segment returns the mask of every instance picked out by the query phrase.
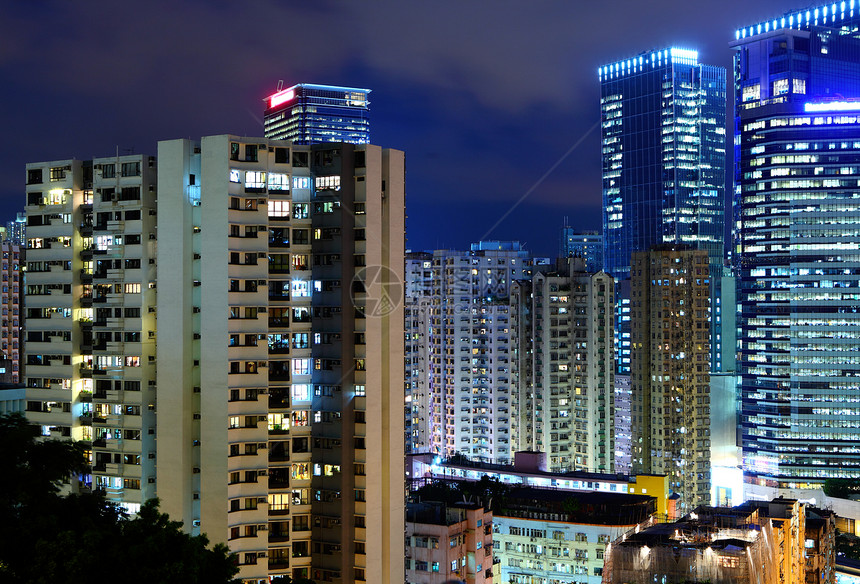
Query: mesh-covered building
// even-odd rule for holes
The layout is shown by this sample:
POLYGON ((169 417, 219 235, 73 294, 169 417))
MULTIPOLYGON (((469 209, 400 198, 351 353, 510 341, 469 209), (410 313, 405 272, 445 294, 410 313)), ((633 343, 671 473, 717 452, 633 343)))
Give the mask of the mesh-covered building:
POLYGON ((678 522, 641 525, 614 542, 606 549, 603 576, 603 584, 687 583, 706 582, 713 584, 787 584, 808 582, 835 583, 834 552, 835 514, 811 508, 795 500, 779 498, 768 502, 757 501, 730 508, 701 506, 678 522))

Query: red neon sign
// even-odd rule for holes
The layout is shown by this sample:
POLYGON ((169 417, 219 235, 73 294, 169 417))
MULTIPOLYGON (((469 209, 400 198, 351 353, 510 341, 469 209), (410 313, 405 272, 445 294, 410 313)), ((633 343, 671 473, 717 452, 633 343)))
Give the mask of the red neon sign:
POLYGON ((293 89, 288 89, 279 92, 269 97, 270 107, 275 107, 286 102, 290 101, 295 98, 295 93, 293 89))

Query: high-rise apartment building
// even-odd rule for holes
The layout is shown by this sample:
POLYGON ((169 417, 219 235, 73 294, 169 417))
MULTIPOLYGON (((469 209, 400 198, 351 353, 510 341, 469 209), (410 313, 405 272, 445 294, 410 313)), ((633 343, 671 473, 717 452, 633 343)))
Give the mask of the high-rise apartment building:
POLYGON ((615 459, 613 314, 614 280, 604 272, 592 273, 585 271, 582 258, 562 259, 559 271, 535 274, 532 279, 513 283, 510 304, 512 399, 513 416, 512 429, 515 449, 546 452, 549 470, 556 472, 583 470, 595 472, 613 472, 615 459))
POLYGON ((265 139, 224 135, 159 143, 159 239, 163 253, 159 259, 158 432, 158 490, 164 510, 195 532, 206 532, 212 541, 225 541, 238 556, 242 582, 267 582, 270 575, 284 574, 331 582, 402 582, 404 575, 403 363, 404 153, 342 143, 306 146, 265 139))
POLYGON ((2 251, 2 263, 0 263, 0 313, 0 355, 2 359, 9 360, 8 371, 1 372, 13 383, 18 383, 22 381, 23 365, 23 326, 24 268, 25 248, 10 240, 0 243, 0 251, 2 251))
POLYGON ((427 252, 410 252, 406 254, 405 271, 405 298, 404 309, 406 334, 405 347, 406 402, 405 407, 405 449, 407 454, 428 450, 431 439, 430 430, 433 419, 434 404, 430 402, 430 377, 427 373, 431 358, 432 349, 429 341, 432 316, 431 312, 431 300, 434 288, 433 281, 434 274, 433 253, 427 252))
MULTIPOLYGON (((601 67, 598 72, 601 85, 604 269, 618 280, 629 279, 632 252, 647 250, 658 244, 686 244, 707 250, 713 272, 720 275, 724 261, 725 151, 726 72, 724 68, 699 63, 697 51, 678 48, 668 48, 645 53, 601 67)), ((711 333, 715 341, 710 364, 716 371, 721 369, 719 346, 721 333, 716 313, 711 333)), ((629 322, 619 313, 616 324, 619 357, 626 348, 629 322)), ((618 358, 618 372, 627 375, 629 363, 623 358, 618 358)), ((719 278, 712 278, 712 298, 718 297, 719 278)))
POLYGON ((3 235, 3 241, 24 248, 26 245, 26 213, 17 213, 15 220, 6 222, 5 231, 3 235))
POLYGON ((585 259, 585 270, 592 273, 600 272, 603 268, 603 238, 597 231, 577 231, 566 225, 561 230, 559 257, 563 258, 572 257, 577 257, 585 259))
POLYGON ((330 142, 340 142, 358 144, 370 144, 368 89, 301 83, 279 91, 265 99, 266 107, 264 114, 264 133, 267 138, 289 140, 297 144, 312 144, 330 142))
POLYGON ((489 462, 511 462, 513 454, 511 437, 513 386, 511 377, 512 357, 509 296, 512 281, 530 277, 531 257, 518 242, 496 242, 474 243, 470 251, 436 250, 431 259, 413 254, 408 261, 407 304, 406 336, 410 339, 406 383, 410 394, 407 398, 412 408, 412 452, 433 452, 447 457, 456 453, 489 462))
POLYGON ((635 473, 668 474, 671 488, 681 496, 682 510, 710 501, 710 473, 709 324, 709 271, 707 251, 681 246, 666 245, 633 254, 631 288, 632 333, 631 338, 632 360, 631 368, 632 466, 635 473))
POLYGON ((739 30, 731 44, 735 49, 735 202, 739 352, 743 462, 748 487, 815 488, 831 477, 860 477, 860 461, 857 394, 860 389, 860 363, 856 355, 860 329, 860 205, 858 201, 860 165, 860 5, 853 0, 799 11, 739 30))
POLYGON ((103 490, 108 498, 134 513, 142 503, 155 495, 155 348, 156 170, 154 157, 129 155, 83 161, 71 160, 28 164, 26 192, 27 238, 25 381, 27 386, 27 416, 48 437, 66 437, 91 443, 92 474, 84 478, 84 485, 103 490))

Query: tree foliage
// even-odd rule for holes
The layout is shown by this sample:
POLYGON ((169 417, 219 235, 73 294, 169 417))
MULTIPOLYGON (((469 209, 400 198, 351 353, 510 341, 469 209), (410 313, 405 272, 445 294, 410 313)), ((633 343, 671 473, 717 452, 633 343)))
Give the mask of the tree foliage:
POLYGON ((0 519, 4 528, 0 534, 0 581, 11 584, 87 583, 106 578, 130 584, 145 583, 229 583, 238 570, 224 545, 209 548, 206 536, 192 536, 182 531, 180 523, 159 512, 157 499, 147 502, 136 517, 130 519, 98 493, 60 496, 60 488, 65 478, 85 470, 82 445, 66 441, 37 441, 37 428, 28 425, 23 415, 0 416, 0 464, 5 476, 0 483, 0 519))

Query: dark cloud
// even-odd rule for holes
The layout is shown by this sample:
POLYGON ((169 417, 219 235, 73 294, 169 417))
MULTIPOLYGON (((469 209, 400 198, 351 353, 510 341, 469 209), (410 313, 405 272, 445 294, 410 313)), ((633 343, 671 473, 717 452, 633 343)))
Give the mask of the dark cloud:
MULTIPOLYGON (((590 2, 583 0, 530 1, 442 0, 427 2, 330 0, 307 2, 292 0, 204 0, 128 2, 93 0, 69 1, 8 2, 0 22, 0 77, 3 81, 0 122, 7 139, 0 165, 0 218, 14 215, 23 203, 23 165, 29 161, 106 155, 119 147, 154 153, 156 140, 216 133, 261 134, 262 98, 275 89, 278 79, 371 87, 373 142, 407 151, 409 234, 412 248, 434 247, 440 243, 460 247, 483 234, 597 121, 598 111, 597 66, 653 48, 675 45, 697 48, 703 61, 730 67, 728 43, 736 28, 796 7, 773 0, 708 2, 678 0, 590 2)), ((576 227, 600 229, 599 139, 594 132, 494 231, 500 237, 527 239, 532 249, 548 254, 555 251, 557 230, 566 214, 576 227)))

